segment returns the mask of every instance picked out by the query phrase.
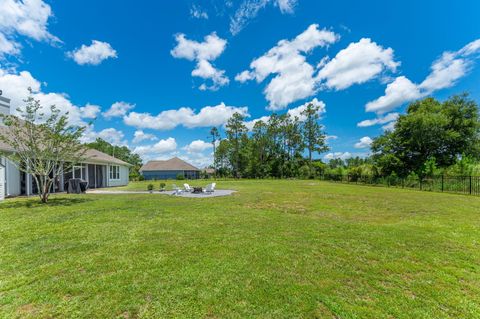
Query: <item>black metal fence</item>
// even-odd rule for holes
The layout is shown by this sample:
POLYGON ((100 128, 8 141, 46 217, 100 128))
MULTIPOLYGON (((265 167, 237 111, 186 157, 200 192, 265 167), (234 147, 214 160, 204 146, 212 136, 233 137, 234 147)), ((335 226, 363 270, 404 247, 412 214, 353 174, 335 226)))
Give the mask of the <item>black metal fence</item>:
POLYGON ((325 174, 321 176, 322 180, 357 184, 374 185, 390 187, 395 187, 416 189, 425 191, 446 192, 480 196, 480 176, 436 176, 428 178, 411 177, 403 178, 394 176, 380 177, 369 176, 325 174))

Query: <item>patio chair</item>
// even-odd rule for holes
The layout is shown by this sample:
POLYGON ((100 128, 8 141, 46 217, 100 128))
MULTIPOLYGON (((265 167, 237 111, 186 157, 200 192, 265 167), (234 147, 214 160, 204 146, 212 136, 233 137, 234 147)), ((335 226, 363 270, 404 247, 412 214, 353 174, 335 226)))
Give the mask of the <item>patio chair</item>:
POLYGON ((204 192, 205 193, 210 194, 214 192, 215 190, 216 183, 212 183, 210 184, 209 184, 205 187, 204 192))
POLYGON ((183 189, 182 189, 178 187, 177 186, 176 184, 172 184, 172 186, 174 193, 172 194, 177 195, 179 195, 183 193, 184 192, 183 189))
POLYGON ((185 183, 184 186, 186 192, 193 192, 194 189, 189 185, 190 184, 185 183))

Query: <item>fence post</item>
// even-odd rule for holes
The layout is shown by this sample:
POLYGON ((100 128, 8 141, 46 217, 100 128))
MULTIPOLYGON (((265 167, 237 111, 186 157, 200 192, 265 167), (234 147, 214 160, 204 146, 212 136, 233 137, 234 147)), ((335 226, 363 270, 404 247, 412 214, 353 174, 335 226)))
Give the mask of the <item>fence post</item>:
POLYGON ((472 192, 472 177, 470 174, 469 179, 469 193, 471 196, 472 192))
POLYGON ((422 190, 422 182, 423 178, 421 177, 419 177, 420 183, 419 182, 420 190, 422 190))
POLYGON ((444 176, 442 173, 441 178, 441 191, 444 192, 444 176))

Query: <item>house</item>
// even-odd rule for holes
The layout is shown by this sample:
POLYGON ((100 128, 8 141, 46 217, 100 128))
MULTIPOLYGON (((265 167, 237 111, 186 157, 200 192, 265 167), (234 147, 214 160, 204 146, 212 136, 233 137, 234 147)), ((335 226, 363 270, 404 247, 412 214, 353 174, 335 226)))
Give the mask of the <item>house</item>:
POLYGON ((146 180, 176 179, 179 174, 184 176, 184 178, 189 179, 198 179, 200 176, 200 170, 194 166, 188 163, 177 157, 167 160, 160 160, 150 161, 141 167, 140 172, 146 180))
POLYGON ((216 173, 214 168, 206 167, 203 170, 203 176, 206 178, 211 178, 215 176, 215 172, 216 173))
MULTIPOLYGON (((114 157, 93 149, 89 149, 84 156, 84 161, 74 166, 72 170, 63 173, 54 184, 51 191, 54 192, 63 192, 65 182, 72 178, 81 178, 88 182, 89 188, 97 188, 119 186, 127 185, 129 181, 129 170, 131 165, 114 157)), ((15 164, 0 154, 0 201, 5 197, 10 197, 22 195, 32 195, 37 193, 37 186, 33 177, 29 174, 20 171, 15 164)), ((0 95, 0 113, 5 114, 10 114, 9 100, 0 95)), ((0 152, 7 153, 16 151, 0 141, 0 152)), ((0 130, 2 134, 8 134, 9 128, 0 125, 0 130)))

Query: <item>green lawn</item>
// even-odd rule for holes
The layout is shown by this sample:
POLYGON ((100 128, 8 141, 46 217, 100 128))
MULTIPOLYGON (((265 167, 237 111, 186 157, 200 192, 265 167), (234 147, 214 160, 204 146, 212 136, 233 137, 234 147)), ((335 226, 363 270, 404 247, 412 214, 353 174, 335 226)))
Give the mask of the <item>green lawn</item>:
MULTIPOLYGON (((168 318, 172 317, 205 318, 480 318, 480 198, 466 196, 308 181, 218 181, 218 187, 239 190, 233 197, 194 199, 147 194, 54 196, 47 206, 39 204, 37 199, 8 200, 0 205, 0 318, 168 318)), ((129 189, 145 189, 147 183, 130 184, 129 189)))

